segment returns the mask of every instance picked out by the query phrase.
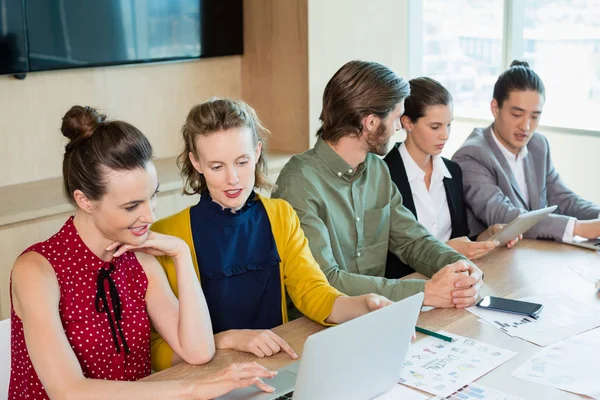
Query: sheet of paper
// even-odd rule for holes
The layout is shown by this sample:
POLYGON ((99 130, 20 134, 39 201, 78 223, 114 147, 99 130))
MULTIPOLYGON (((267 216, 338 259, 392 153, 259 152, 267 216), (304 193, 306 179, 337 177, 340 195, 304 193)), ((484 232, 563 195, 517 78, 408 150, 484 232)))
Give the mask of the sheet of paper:
POLYGON ((600 281, 600 269, 591 265, 587 264, 580 264, 576 265, 572 265, 567 267, 583 278, 591 283, 595 284, 596 282, 600 281))
POLYGON ((600 364, 597 359, 600 354, 600 330, 599 328, 565 339, 542 349, 514 371, 511 375, 520 378, 571 392, 587 395, 593 398, 600 398, 600 385, 599 381, 600 371, 600 364))
POLYGON ((600 325, 600 321, 597 319, 585 323, 557 328, 555 330, 551 330, 540 332, 539 331, 533 332, 519 332, 519 337, 530 342, 543 347, 575 335, 588 331, 597 327, 600 325))
POLYGON ((431 400, 524 400, 523 398, 500 391, 475 382, 467 385, 460 389, 456 392, 446 397, 441 397, 437 396, 431 400))
MULTIPOLYGON (((534 332, 529 333, 525 332, 518 332, 518 337, 537 345, 543 347, 566 338, 582 333, 595 328, 599 325, 597 321, 593 320, 593 321, 581 324, 573 325, 555 329, 554 331, 534 332)), ((497 328, 496 326, 482 319, 478 319, 478 322, 497 328)))
POLYGON ((434 337, 427 337, 411 345, 407 354, 399 382, 412 387, 440 396, 447 396, 492 370, 514 356, 515 352, 484 343, 473 339, 441 331, 440 333, 451 337, 455 340, 450 343, 434 337))
POLYGON ((389 391, 374 398, 373 400, 421 400, 428 399, 429 397, 412 389, 402 385, 397 384, 389 391))
POLYGON ((492 326, 512 336, 516 336, 541 346, 545 346, 575 334, 600 326, 600 314, 597 309, 586 306, 563 293, 554 293, 545 295, 523 298, 519 300, 543 304, 544 306, 538 320, 520 315, 497 311, 483 309, 475 306, 466 309, 472 313, 478 316, 492 326))

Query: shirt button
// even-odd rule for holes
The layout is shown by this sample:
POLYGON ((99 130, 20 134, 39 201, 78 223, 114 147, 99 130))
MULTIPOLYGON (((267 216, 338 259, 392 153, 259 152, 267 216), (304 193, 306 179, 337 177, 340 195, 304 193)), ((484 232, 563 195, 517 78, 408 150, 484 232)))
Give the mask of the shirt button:
POLYGON ((348 173, 352 174, 353 173, 353 169, 349 169, 348 172, 348 173))
POLYGON ((360 221, 360 217, 356 217, 356 221, 359 222, 360 221))
POLYGON ((357 252, 357 257, 360 257, 361 255, 361 253, 359 252, 357 252))
POLYGON ((340 177, 342 176, 342 172, 338 172, 337 174, 339 178, 340 177))

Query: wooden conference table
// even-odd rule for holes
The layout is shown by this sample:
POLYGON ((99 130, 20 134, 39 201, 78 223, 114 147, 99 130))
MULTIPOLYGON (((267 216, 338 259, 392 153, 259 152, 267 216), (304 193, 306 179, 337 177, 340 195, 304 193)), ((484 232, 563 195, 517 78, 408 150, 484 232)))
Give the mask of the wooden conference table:
MULTIPOLYGON (((476 263, 485 273, 485 285, 480 294, 516 298, 562 291, 583 303, 600 308, 600 294, 593 285, 567 267, 585 264, 600 268, 600 255, 593 251, 553 242, 523 240, 513 249, 497 249, 476 263)), ((572 399, 585 397, 510 376, 513 371, 542 348, 519 338, 513 338, 499 330, 477 321, 477 317, 465 310, 447 309, 434 309, 420 314, 418 322, 419 326, 435 331, 442 330, 472 338, 517 352, 516 356, 478 380, 483 384, 528 399, 572 399)), ((228 350, 218 350, 213 360, 204 366, 194 366, 184 363, 152 375, 144 380, 153 381, 194 378, 222 368, 233 362, 256 361, 274 371, 293 361, 284 352, 269 358, 259 359, 251 354, 228 350)), ((305 318, 301 318, 272 329, 290 344, 298 354, 302 354, 304 342, 308 336, 325 328, 305 318)), ((590 362, 598 362, 597 355, 590 355, 590 362)), ((415 273, 406 278, 416 278, 421 276, 415 273)), ((425 335, 418 334, 417 341, 425 335)))

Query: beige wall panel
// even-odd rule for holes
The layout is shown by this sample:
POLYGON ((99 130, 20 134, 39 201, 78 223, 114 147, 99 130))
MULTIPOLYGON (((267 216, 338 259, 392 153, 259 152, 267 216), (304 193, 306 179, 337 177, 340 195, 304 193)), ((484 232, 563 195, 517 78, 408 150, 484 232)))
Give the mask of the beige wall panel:
POLYGON ((308 133, 308 63, 307 0, 245 0, 244 5, 244 56, 242 60, 242 92, 244 99, 254 107, 267 128, 272 132, 269 149, 278 151, 301 152, 307 149, 309 144, 308 133))
POLYGON ((179 130, 191 105, 202 101, 211 96, 241 97, 241 56, 235 56, 177 63, 111 67, 32 73, 22 82, 8 76, 0 76, 0 182, 1 186, 60 176, 65 141, 59 131, 61 119, 68 108, 75 104, 91 105, 107 112, 110 117, 123 119, 140 128, 150 139, 158 157, 175 156, 180 150, 179 130))

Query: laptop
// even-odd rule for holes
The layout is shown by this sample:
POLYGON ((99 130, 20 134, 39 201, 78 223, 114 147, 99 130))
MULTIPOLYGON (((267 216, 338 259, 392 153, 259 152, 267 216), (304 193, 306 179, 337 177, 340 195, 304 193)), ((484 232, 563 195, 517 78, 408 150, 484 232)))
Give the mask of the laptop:
POLYGON ((239 400, 243 399, 262 400, 287 399, 300 400, 329 400, 333 399, 368 400, 388 391, 396 385, 401 374, 404 360, 412 337, 423 300, 423 293, 418 293, 408 298, 344 323, 312 335, 306 340, 301 360, 293 363, 279 370, 277 376, 264 382, 276 388, 274 393, 264 393, 254 386, 235 390, 217 399, 223 400, 239 400))
POLYGON ((488 240, 492 241, 497 239, 501 244, 498 246, 503 246, 520 235, 523 234, 549 215, 558 207, 556 206, 547 207, 542 209, 527 212, 519 215, 509 223, 503 227, 500 231, 490 237, 488 240))
POLYGON ((594 239, 589 239, 589 240, 582 237, 576 236, 575 236, 571 242, 564 242, 564 243, 589 249, 593 250, 600 251, 600 238, 594 239))

